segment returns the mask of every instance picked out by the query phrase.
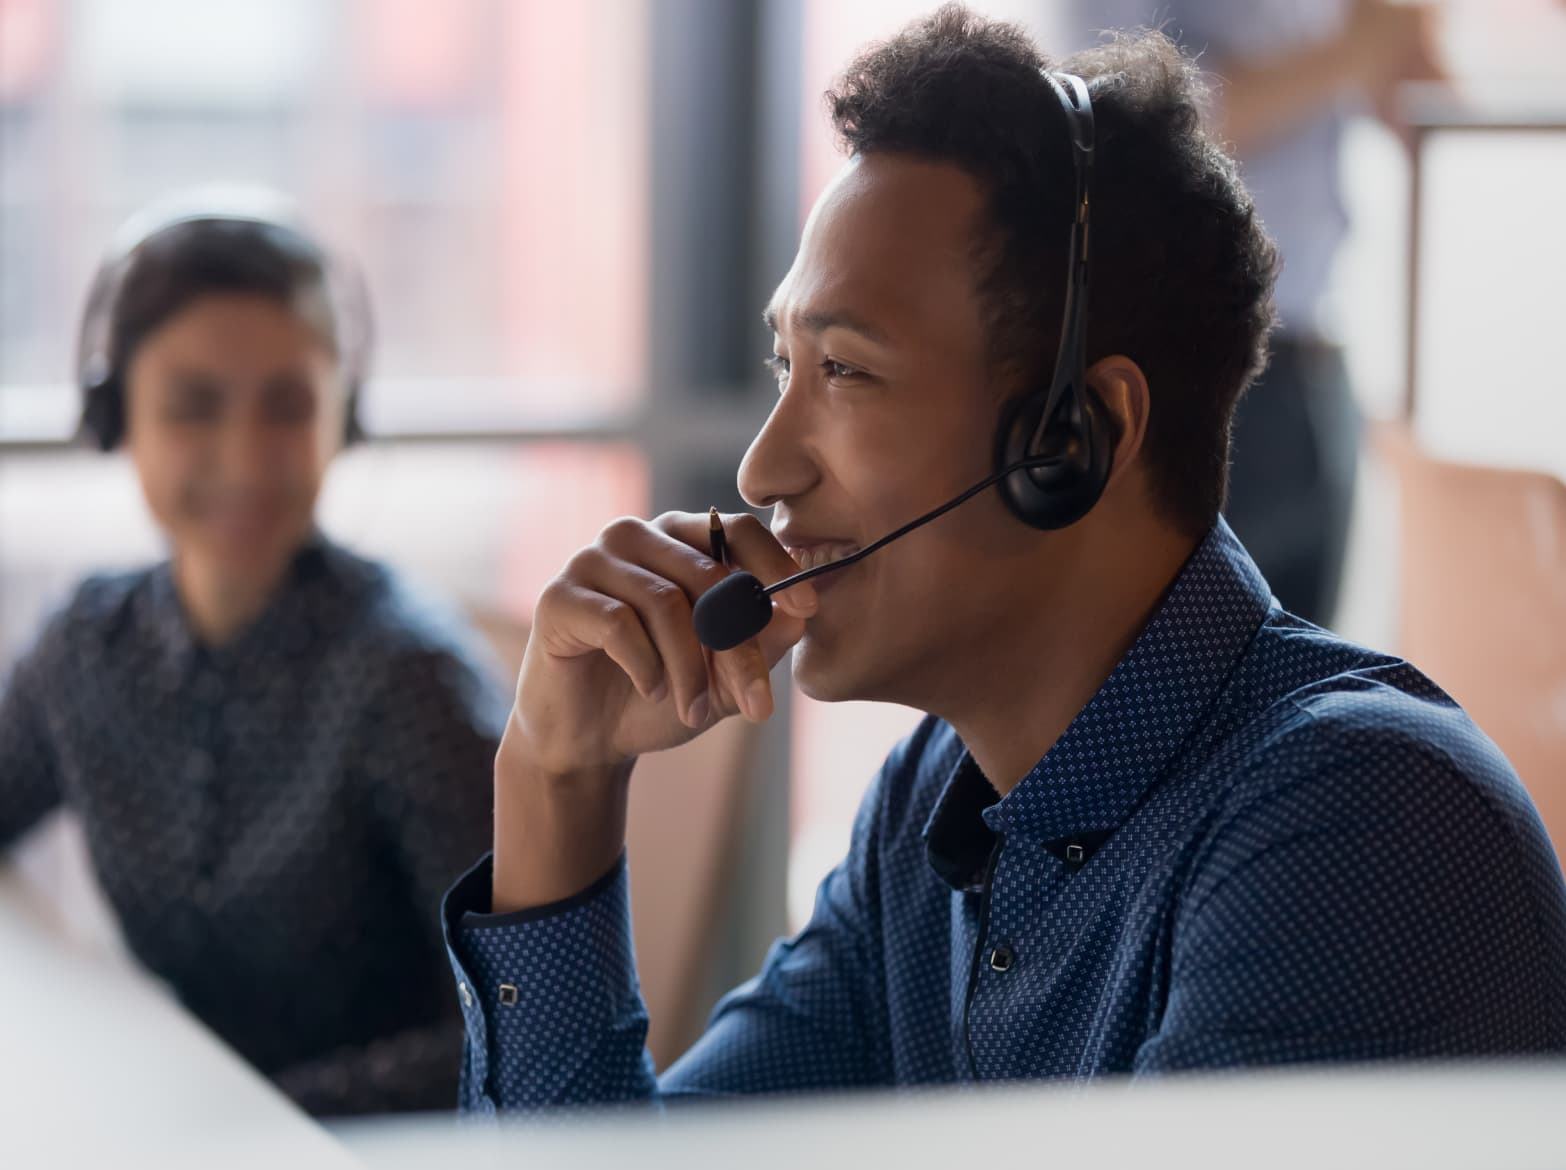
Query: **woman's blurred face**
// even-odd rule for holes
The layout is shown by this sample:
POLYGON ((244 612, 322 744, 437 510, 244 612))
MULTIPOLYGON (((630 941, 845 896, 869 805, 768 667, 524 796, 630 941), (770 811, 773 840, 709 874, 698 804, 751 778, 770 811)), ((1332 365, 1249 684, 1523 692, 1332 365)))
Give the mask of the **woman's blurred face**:
POLYGON ((262 294, 216 293, 197 298, 151 333, 134 352, 125 376, 127 444, 150 509, 173 543, 176 558, 201 561, 207 573, 238 588, 271 585, 312 530, 315 505, 326 469, 342 442, 346 397, 338 362, 328 342, 286 305, 262 294))

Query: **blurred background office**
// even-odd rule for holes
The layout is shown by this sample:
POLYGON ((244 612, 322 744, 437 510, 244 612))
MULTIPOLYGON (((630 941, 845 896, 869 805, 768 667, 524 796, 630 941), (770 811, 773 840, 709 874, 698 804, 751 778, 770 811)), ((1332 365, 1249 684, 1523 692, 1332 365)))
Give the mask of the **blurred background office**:
MULTIPOLYGON (((160 553, 127 464, 74 446, 73 331, 91 269, 116 226, 135 208, 172 189, 213 181, 256 183, 291 193, 336 242, 362 259, 379 317, 377 366, 362 403, 371 442, 345 454, 328 482, 321 515, 331 536, 462 600, 504 640, 526 626, 533 597, 566 557, 615 514, 738 506, 733 469, 773 398, 758 310, 790 261, 803 216, 838 163, 819 95, 856 48, 934 6, 923 0, 0 0, 0 673, 83 572, 142 564, 160 553)), ((1362 453, 1335 626, 1352 637, 1405 650, 1468 703, 1494 736, 1515 715, 1537 781, 1566 748, 1566 504, 1548 479, 1464 481, 1432 459, 1566 477, 1566 292, 1566 7, 1551 0, 1453 0, 1431 5, 1435 52, 1453 81, 1446 91, 1398 91, 1407 140, 1367 113, 1346 111, 1340 187, 1348 228, 1331 273, 1326 307, 1368 420, 1412 420, 1413 444, 1369 442, 1362 453), (1408 561, 1434 554, 1413 536, 1462 529, 1512 542, 1448 570, 1408 561), (1501 642, 1531 656, 1528 700, 1485 694, 1485 655, 1501 642), (1428 633, 1463 625, 1478 646, 1450 646, 1428 633)), ((796 696, 733 760, 723 817, 713 820, 712 921, 686 974, 699 999, 753 970, 766 941, 806 914, 815 883, 843 851, 856 801, 888 745, 915 721, 910 711, 859 704, 825 707, 796 696)), ((1025 23, 1046 47, 1070 42, 1068 5, 1050 0, 975 0, 975 8, 1025 23)), ((58 850, 33 864, 44 884, 76 881, 58 850)))

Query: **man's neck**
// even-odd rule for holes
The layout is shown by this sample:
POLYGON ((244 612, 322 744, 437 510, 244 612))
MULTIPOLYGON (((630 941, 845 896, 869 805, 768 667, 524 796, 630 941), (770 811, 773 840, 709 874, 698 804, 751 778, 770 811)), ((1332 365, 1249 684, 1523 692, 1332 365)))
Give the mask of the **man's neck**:
POLYGON ((175 556, 174 575, 182 607, 198 641, 207 646, 218 647, 227 644, 259 617, 270 601, 287 571, 287 564, 279 566, 275 571, 246 579, 239 579, 195 557, 175 556))
POLYGON ((1137 543, 1120 542, 1121 554, 1083 556, 1077 563, 1095 566, 1067 581, 1051 595, 1046 617, 1016 630, 1014 637, 995 640, 989 652, 975 657, 956 694, 962 697, 941 714, 953 726, 992 785, 1003 797, 1025 778, 1107 680, 1153 616, 1198 542, 1164 531, 1137 543))

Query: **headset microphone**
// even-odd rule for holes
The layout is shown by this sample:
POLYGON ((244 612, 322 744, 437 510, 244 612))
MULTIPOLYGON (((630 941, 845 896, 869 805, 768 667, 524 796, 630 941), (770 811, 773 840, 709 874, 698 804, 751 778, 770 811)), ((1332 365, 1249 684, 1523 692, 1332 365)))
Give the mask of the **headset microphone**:
POLYGON ((731 649, 757 636, 769 624, 773 611, 770 595, 824 574, 848 567, 960 505, 1012 474, 1045 466, 1058 457, 1046 456, 1022 460, 1003 468, 945 503, 858 551, 842 559, 794 574, 769 586, 764 586, 753 574, 743 571, 734 573, 703 593, 693 606, 693 622, 698 638, 705 647, 717 651, 731 649))
MULTIPOLYGON (((757 636, 772 619, 772 607, 769 592, 752 573, 741 571, 731 575, 702 594, 693 607, 693 622, 699 641, 708 648, 717 651, 731 649, 757 636)), ((786 579, 796 583, 799 575, 786 579)))

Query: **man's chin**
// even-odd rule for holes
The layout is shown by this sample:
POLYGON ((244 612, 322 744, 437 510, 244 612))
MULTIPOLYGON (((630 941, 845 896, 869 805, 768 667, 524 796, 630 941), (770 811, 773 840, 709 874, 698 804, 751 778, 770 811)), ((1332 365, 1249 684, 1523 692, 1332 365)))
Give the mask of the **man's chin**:
POLYGON ((807 634, 806 638, 796 645, 792 653, 791 670, 796 687, 805 696, 818 702, 844 702, 871 698, 862 675, 862 665, 851 664, 841 649, 829 650, 807 634))

